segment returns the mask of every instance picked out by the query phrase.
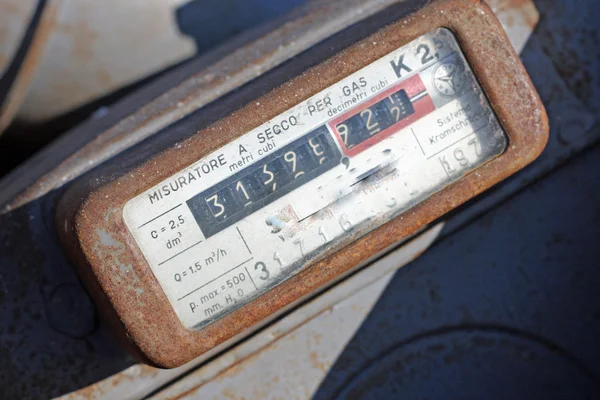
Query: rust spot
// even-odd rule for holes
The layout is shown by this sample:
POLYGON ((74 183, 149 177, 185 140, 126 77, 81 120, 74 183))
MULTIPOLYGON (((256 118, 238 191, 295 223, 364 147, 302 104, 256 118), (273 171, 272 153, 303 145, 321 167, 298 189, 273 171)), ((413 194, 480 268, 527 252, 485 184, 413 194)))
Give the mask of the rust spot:
POLYGON ((508 17, 505 21, 509 27, 517 23, 514 19, 516 11, 520 16, 524 17, 525 23, 532 29, 536 26, 539 20, 539 15, 535 6, 532 0, 488 0, 488 2, 493 11, 500 15, 503 14, 508 14, 508 17))
POLYGON ((20 0, 10 0, 8 1, 4 1, 2 4, 2 11, 7 14, 22 14, 22 8, 19 4, 20 0))
POLYGON ((102 87, 103 87, 107 90, 108 90, 113 87, 113 80, 109 72, 104 69, 100 69, 96 73, 98 81, 102 87))
POLYGON ((309 353, 309 357, 311 364, 312 368, 318 369, 324 372, 328 371, 328 363, 325 363, 320 361, 318 353, 317 353, 313 351, 309 353))
POLYGON ((90 28, 87 22, 83 19, 79 19, 72 28, 77 34, 73 36, 74 40, 72 50, 72 55, 75 60, 83 65, 88 65, 93 61, 94 55, 93 50, 94 42, 98 39, 99 35, 97 32, 90 28))
POLYGON ((322 341, 323 337, 324 336, 320 333, 314 333, 313 336, 314 340, 316 345, 320 345, 322 341))

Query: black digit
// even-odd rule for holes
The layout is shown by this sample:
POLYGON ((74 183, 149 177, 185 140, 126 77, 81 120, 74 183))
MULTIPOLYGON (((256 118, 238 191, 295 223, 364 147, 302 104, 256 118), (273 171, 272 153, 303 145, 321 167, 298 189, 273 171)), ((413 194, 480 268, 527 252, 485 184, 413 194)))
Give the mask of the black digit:
POLYGON ((431 61, 434 60, 434 57, 429 55, 430 51, 429 47, 426 45, 422 44, 417 47, 417 55, 421 54, 422 50, 424 53, 421 60, 422 64, 426 64, 431 61))
POLYGON ((258 270, 259 270, 264 274, 258 277, 262 280, 267 280, 270 276, 270 274, 266 267, 265 263, 261 261, 259 262, 257 262, 254 267, 255 271, 258 270))
POLYGON ((171 229, 175 229, 176 227, 175 221, 171 220, 169 221, 170 227, 171 229))

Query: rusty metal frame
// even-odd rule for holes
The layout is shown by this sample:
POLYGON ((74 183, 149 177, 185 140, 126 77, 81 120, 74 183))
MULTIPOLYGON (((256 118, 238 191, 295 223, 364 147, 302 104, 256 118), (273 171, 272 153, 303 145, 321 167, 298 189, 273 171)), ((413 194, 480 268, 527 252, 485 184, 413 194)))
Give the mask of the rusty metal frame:
POLYGON ((328 284, 392 245, 524 167, 540 154, 548 139, 548 120, 542 104, 529 78, 494 14, 483 2, 472 0, 439 0, 388 26, 293 79, 187 139, 178 149, 168 149, 135 169, 87 193, 73 192, 63 198, 57 212, 57 222, 60 238, 91 292, 134 353, 147 363, 166 368, 181 365, 225 342, 307 295, 328 284), (189 331, 179 321, 159 284, 123 221, 122 208, 128 200, 222 146, 379 58, 437 27, 446 27, 454 32, 482 87, 509 137, 509 146, 504 154, 398 217, 321 261, 313 264, 265 294, 199 331, 189 331), (368 52, 362 52, 362 45, 377 42, 368 52), (109 235, 110 241, 101 241, 99 232, 109 235))

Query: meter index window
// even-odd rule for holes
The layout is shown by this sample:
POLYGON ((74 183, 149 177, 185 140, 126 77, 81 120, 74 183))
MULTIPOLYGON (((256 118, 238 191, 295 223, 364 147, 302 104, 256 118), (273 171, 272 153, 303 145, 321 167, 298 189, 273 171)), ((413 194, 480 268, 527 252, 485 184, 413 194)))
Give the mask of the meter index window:
POLYGON ((349 149, 368 140, 375 135, 381 135, 381 133, 411 115, 415 112, 414 108, 404 89, 400 89, 374 104, 359 111, 360 112, 340 122, 335 125, 335 130, 342 140, 343 146, 349 149))
POLYGON ((126 203, 123 214, 126 224, 183 325, 189 329, 200 329, 263 294, 316 261, 344 247, 439 191, 505 151, 508 140, 451 32, 445 29, 439 29, 421 37, 372 63, 237 139, 126 203))
POLYGON ((187 201, 187 203, 206 238, 210 237, 255 211, 269 204, 298 187, 324 173, 340 163, 341 155, 324 125, 280 149, 258 162, 187 201))

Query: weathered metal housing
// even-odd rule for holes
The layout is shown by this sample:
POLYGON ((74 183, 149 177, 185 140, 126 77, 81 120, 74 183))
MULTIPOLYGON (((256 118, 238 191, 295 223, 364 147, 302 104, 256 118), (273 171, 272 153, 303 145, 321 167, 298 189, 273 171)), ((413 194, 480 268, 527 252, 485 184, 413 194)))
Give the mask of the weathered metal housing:
POLYGON ((482 2, 470 0, 439 0, 415 11, 415 1, 395 6, 333 37, 223 99, 218 105, 206 107, 186 118, 185 124, 167 128, 164 133, 186 131, 193 134, 178 144, 163 142, 163 146, 141 146, 123 155, 134 168, 130 170, 116 159, 104 169, 85 176, 66 193, 57 209, 57 223, 60 239, 91 293, 132 351, 145 362, 167 368, 181 365, 244 332, 356 268, 441 216, 524 167, 540 154, 548 139, 548 120, 542 104, 524 68, 492 11, 482 2), (188 331, 179 321, 159 284, 123 221, 123 206, 128 200, 222 146, 363 67, 418 37, 439 27, 445 27, 453 31, 476 76, 509 138, 509 145, 505 153, 393 220, 326 258, 311 265, 267 293, 199 331, 188 331), (258 98, 255 93, 266 93, 258 98))

